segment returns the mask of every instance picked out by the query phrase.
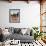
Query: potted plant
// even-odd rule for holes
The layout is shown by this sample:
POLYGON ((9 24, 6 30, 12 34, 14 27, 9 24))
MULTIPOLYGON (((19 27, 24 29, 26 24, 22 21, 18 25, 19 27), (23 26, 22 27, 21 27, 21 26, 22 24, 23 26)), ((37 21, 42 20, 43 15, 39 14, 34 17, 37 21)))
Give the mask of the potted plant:
POLYGON ((37 27, 32 27, 35 32, 34 35, 34 39, 35 41, 38 37, 41 38, 42 34, 43 33, 38 31, 39 28, 37 27))
POLYGON ((38 30, 38 27, 32 27, 33 31, 34 31, 34 40, 36 40, 37 37, 38 37, 38 32, 37 31, 38 30), (37 32, 37 33, 36 32, 37 32))

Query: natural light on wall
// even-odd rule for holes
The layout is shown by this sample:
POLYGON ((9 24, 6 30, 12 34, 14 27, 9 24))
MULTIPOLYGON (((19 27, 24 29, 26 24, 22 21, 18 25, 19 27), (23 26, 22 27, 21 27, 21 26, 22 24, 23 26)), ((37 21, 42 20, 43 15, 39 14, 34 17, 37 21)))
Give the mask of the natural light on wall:
MULTIPOLYGON (((26 6, 22 10, 21 12, 22 12, 22 16, 23 16, 22 18, 23 18, 23 20, 24 22, 22 22, 29 26, 28 27, 38 26, 39 27, 40 26, 40 4, 38 2, 30 2, 29 4, 27 4, 27 7, 26 6), (24 18, 24 17, 26 17, 24 18), (23 12, 22 11, 23 11, 23 12)), ((22 19, 21 19, 22 20, 22 19)))
POLYGON ((24 28, 25 26, 25 28, 29 27, 30 28, 34 26, 40 26, 40 4, 36 1, 32 1, 27 4, 26 2, 20 2, 22 1, 16 2, 18 1, 10 3, 4 2, 0 2, 0 25, 7 26, 11 26, 9 27, 13 26, 11 27, 17 27, 24 28), (9 23, 9 9, 20 9, 20 23, 9 23))

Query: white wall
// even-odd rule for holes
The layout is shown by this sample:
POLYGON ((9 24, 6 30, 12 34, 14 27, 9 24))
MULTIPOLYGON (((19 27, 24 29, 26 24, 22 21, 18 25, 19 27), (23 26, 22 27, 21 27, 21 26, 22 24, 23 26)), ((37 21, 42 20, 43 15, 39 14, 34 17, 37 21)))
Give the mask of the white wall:
POLYGON ((40 26, 40 4, 38 2, 34 1, 35 2, 31 1, 28 5, 26 2, 19 2, 21 1, 17 2, 18 1, 10 3, 3 1, 5 2, 1 1, 0 2, 0 26, 6 26, 11 27, 9 26, 16 27, 22 27, 20 28, 25 27, 30 27, 31 28, 33 26, 40 26), (20 9, 20 23, 9 23, 9 9, 20 9))

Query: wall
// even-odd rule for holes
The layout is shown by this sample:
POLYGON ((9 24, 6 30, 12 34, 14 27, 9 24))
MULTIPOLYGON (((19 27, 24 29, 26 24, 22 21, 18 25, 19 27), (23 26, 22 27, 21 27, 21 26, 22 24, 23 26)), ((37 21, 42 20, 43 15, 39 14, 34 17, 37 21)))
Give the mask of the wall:
POLYGON ((34 1, 29 2, 29 4, 27 4, 27 3, 23 1, 23 2, 20 1, 16 2, 18 1, 14 2, 14 1, 11 3, 7 2, 3 1, 5 2, 1 1, 0 2, 0 26, 4 26, 5 28, 5 26, 9 27, 13 26, 11 27, 18 27, 22 28, 26 27, 27 29, 27 27, 31 28, 33 26, 40 26, 40 4, 36 1, 32 2, 34 1), (20 9, 20 23, 9 23, 9 9, 20 9))

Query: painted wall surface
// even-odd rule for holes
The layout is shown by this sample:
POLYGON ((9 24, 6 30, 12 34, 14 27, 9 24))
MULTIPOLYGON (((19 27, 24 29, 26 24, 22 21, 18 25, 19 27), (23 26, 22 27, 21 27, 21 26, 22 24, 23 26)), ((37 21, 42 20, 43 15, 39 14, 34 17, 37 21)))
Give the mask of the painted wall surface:
POLYGON ((27 3, 23 1, 24 2, 18 1, 19 2, 15 1, 14 3, 14 1, 11 3, 3 1, 0 1, 0 26, 15 27, 19 28, 17 27, 22 28, 27 28, 27 27, 31 28, 33 26, 40 26, 40 4, 36 1, 32 1, 28 3, 30 4, 27 4, 27 3), (9 9, 20 9, 20 23, 9 23, 9 9))

